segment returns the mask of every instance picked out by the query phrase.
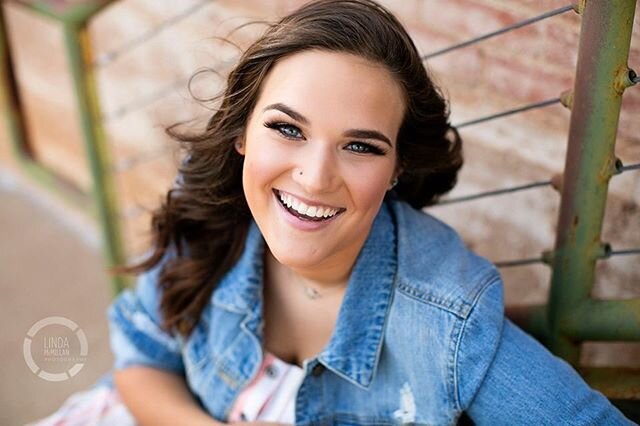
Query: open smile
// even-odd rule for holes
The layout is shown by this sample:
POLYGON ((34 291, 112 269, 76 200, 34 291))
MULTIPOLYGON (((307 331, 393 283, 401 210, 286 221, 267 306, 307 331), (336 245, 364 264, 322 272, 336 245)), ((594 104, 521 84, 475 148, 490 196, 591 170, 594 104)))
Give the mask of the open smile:
POLYGON ((289 214, 301 220, 316 222, 322 222, 331 220, 343 213, 347 209, 340 207, 316 204, 314 205, 304 201, 293 195, 286 192, 275 189, 273 189, 274 194, 281 205, 289 214))

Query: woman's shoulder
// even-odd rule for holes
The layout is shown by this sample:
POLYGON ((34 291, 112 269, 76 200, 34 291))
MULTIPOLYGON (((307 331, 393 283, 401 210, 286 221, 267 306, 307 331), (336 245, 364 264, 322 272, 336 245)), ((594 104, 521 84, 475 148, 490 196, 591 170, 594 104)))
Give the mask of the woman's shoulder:
MULTIPOLYGON (((414 297, 421 298, 430 303, 435 303, 466 317, 488 286, 497 286, 502 294, 502 283, 496 267, 486 259, 472 252, 464 243, 456 231, 448 225, 424 211, 415 209, 405 202, 395 200, 390 203, 396 222, 399 289, 411 292, 414 297)), ((495 309, 502 309, 501 298, 495 309)))

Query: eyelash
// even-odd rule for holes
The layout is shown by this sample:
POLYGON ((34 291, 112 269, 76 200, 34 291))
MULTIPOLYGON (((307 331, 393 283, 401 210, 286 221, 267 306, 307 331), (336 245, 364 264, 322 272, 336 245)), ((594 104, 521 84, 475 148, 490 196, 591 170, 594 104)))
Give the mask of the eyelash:
MULTIPOLYGON (((272 121, 263 123, 265 127, 275 130, 283 137, 287 139, 294 140, 298 140, 299 137, 292 136, 288 134, 284 133, 283 129, 286 128, 294 129, 301 134, 300 128, 285 122, 272 121)), ((385 155, 387 152, 374 145, 364 142, 357 141, 349 142, 349 145, 354 146, 360 146, 362 150, 352 150, 352 152, 359 154, 385 155)))

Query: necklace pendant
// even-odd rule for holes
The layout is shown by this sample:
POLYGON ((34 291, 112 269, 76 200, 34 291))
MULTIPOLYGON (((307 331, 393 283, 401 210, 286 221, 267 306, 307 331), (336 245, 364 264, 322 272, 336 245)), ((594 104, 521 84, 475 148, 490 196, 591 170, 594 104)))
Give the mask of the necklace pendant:
POLYGON ((321 297, 320 293, 316 290, 312 288, 308 287, 304 287, 305 293, 308 298, 312 299, 316 299, 320 297, 321 297))

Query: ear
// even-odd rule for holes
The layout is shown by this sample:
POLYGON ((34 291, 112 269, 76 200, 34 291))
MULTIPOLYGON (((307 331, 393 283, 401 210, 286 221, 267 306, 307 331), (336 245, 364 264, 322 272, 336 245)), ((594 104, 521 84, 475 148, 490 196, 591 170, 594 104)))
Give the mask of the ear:
POLYGON ((401 174, 402 174, 403 170, 403 168, 399 166, 397 166, 393 173, 392 178, 389 184, 388 190, 392 190, 398 183, 398 179, 401 174))
POLYGON ((244 156, 245 154, 245 144, 243 139, 245 138, 241 137, 238 137, 234 143, 235 150, 241 155, 244 156))
POLYGON ((393 179, 398 179, 400 175, 404 172, 404 168, 402 166, 398 165, 397 165, 393 175, 393 179))

